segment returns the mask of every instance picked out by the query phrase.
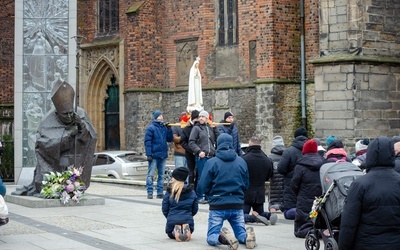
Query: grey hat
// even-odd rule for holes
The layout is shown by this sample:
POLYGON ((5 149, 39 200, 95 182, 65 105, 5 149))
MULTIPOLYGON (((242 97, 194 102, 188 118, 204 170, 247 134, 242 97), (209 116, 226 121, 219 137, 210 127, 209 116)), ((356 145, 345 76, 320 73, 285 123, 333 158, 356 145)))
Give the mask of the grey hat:
POLYGON ((199 117, 202 116, 207 117, 205 118, 209 118, 209 113, 206 111, 204 110, 199 113, 199 117))
POLYGON ((284 146, 284 142, 283 137, 278 135, 279 136, 276 136, 273 138, 272 147, 280 146, 284 146))

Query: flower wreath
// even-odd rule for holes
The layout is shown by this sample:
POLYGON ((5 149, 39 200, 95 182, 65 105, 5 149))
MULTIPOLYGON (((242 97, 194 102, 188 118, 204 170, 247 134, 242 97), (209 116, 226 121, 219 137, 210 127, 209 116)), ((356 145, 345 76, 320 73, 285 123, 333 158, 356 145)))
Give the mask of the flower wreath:
POLYGON ((42 188, 41 193, 44 198, 51 199, 60 199, 63 204, 65 204, 72 200, 78 203, 83 197, 86 188, 84 183, 79 176, 82 174, 83 168, 81 167, 77 169, 71 166, 68 170, 61 172, 63 173, 55 172, 57 173, 52 172, 44 175, 44 179, 42 182, 42 188))

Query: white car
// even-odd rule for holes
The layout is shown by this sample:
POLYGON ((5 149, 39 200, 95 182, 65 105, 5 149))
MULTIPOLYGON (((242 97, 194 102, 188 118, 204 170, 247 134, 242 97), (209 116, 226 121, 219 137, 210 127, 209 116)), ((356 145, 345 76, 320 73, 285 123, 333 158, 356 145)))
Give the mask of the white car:
POLYGON ((134 151, 105 151, 101 152, 94 153, 93 165, 92 170, 92 177, 107 177, 119 179, 123 179, 146 180, 146 174, 147 176, 148 166, 147 157, 143 154, 138 153, 134 151))

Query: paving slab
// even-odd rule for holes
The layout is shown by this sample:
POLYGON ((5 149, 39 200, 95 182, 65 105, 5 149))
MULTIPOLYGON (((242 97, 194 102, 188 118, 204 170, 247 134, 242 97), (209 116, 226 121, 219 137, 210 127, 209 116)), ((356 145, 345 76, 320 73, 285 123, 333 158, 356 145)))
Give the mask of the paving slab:
MULTIPOLYGON (((40 208, 23 206, 15 203, 7 202, 10 214, 10 222, 6 225, 0 227, 0 249, 28 250, 33 249, 49 250, 62 249, 141 249, 145 250, 186 249, 229 249, 225 246, 212 247, 208 245, 206 241, 208 214, 208 205, 199 204, 199 213, 194 217, 195 223, 195 229, 191 242, 179 242, 169 239, 165 233, 165 226, 166 220, 161 211, 161 199, 147 199, 145 187, 141 185, 125 183, 121 184, 116 181, 109 183, 92 182, 90 188, 86 191, 86 195, 105 199, 105 205, 44 207, 40 208)), ((275 226, 253 223, 245 226, 253 226, 256 234, 258 249, 296 250, 305 248, 304 244, 305 240, 297 238, 293 235, 293 221, 285 220, 282 213, 278 213, 278 222, 275 226)), ((7 197, 17 186, 7 185, 7 197)), ((245 245, 240 245, 238 249, 246 249, 245 245)), ((230 229, 229 223, 224 224, 230 229)))

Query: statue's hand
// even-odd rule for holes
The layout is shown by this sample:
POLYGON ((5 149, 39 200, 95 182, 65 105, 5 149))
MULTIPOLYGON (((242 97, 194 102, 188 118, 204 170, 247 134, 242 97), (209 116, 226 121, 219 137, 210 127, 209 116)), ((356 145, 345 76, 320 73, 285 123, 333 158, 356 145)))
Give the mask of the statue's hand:
POLYGON ((73 120, 76 125, 77 125, 79 130, 81 131, 84 127, 85 125, 82 121, 82 120, 77 113, 74 112, 73 116, 73 120))
POLYGON ((75 136, 78 132, 78 126, 70 126, 72 127, 68 130, 67 131, 68 136, 75 136))

